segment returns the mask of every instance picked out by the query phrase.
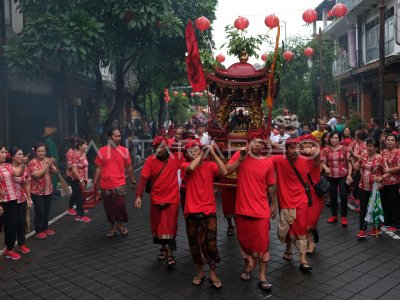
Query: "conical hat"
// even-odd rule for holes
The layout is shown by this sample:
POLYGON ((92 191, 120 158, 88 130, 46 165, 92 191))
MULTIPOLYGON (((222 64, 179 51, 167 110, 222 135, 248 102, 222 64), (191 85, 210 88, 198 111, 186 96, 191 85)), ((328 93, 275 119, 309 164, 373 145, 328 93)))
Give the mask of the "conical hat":
POLYGON ((44 131, 42 135, 42 137, 46 137, 50 135, 56 131, 57 131, 57 128, 51 127, 46 127, 45 126, 44 131))

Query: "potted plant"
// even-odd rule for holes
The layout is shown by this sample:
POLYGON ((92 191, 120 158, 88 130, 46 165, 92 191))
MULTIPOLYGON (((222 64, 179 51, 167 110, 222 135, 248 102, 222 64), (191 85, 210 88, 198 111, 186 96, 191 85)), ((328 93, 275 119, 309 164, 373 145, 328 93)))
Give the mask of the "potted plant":
MULTIPOLYGON (((252 36, 248 37, 246 36, 247 32, 246 30, 239 30, 235 28, 235 27, 231 25, 227 25, 225 28, 227 42, 228 54, 231 55, 237 56, 241 62, 247 62, 249 56, 253 56, 257 58, 259 57, 258 52, 262 43, 267 40, 268 37, 267 34, 261 35, 252 36)), ((222 48, 227 44, 225 43, 220 47, 222 48)))

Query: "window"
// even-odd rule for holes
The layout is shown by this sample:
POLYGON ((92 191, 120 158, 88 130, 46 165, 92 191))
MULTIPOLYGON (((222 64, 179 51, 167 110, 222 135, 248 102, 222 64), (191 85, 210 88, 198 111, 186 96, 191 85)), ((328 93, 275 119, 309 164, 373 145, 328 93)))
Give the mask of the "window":
POLYGON ((6 26, 10 26, 11 24, 11 1, 13 0, 3 0, 4 2, 5 19, 5 24, 6 26))
MULTIPOLYGON (((373 60, 378 59, 379 53, 379 17, 366 24, 365 28, 366 38, 366 62, 369 62, 373 60)), ((394 7, 392 7, 385 12, 385 56, 394 52, 394 7)))

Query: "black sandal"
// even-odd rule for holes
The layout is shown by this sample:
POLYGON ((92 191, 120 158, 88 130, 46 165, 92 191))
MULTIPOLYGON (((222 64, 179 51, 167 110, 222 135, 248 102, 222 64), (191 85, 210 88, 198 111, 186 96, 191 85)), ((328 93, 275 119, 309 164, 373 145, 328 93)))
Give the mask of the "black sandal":
POLYGON ((128 230, 125 226, 121 225, 117 227, 119 228, 118 229, 122 236, 127 236, 128 232, 128 230))
POLYGON ((248 271, 247 271, 244 269, 241 274, 240 277, 241 280, 244 281, 249 281, 251 278, 252 270, 248 271))
POLYGON ((193 278, 192 283, 193 285, 198 286, 202 284, 205 278, 205 275, 201 276, 203 277, 196 276, 193 278))
POLYGON ((311 271, 313 268, 309 265, 305 263, 301 263, 303 264, 300 264, 299 269, 300 271, 307 272, 311 271))
POLYGON ((168 267, 172 267, 176 265, 175 257, 173 256, 168 256, 167 259, 166 263, 168 267))
POLYGON ((234 236, 234 227, 233 226, 229 226, 227 230, 227 236, 234 236))
POLYGON ((160 254, 158 256, 158 260, 162 261, 166 259, 168 254, 168 253, 167 249, 165 249, 161 248, 160 250, 160 254))
POLYGON ((271 287, 272 289, 272 284, 271 284, 266 280, 264 281, 258 281, 257 286, 260 290, 265 291, 270 291, 271 287))
POLYGON ((207 280, 213 287, 213 288, 217 289, 221 289, 222 288, 222 284, 220 280, 218 279, 215 281, 210 278, 207 279, 207 280))
POLYGON ((285 251, 283 256, 282 258, 288 261, 290 261, 294 258, 292 258, 292 254, 291 252, 287 252, 285 251))

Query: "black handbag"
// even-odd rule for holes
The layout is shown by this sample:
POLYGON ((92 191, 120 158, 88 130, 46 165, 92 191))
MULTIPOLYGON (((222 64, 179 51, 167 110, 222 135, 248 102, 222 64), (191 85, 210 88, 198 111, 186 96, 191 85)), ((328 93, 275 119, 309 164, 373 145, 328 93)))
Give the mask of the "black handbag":
POLYGON ((148 193, 152 192, 151 191, 152 186, 161 174, 163 170, 168 162, 168 160, 165 160, 165 161, 161 169, 155 178, 153 182, 152 180, 151 182, 150 177, 146 183, 146 186, 145 191, 148 193))
POLYGON ((296 175, 303 186, 307 196, 308 200, 308 205, 310 208, 313 204, 313 202, 310 185, 303 180, 303 179, 294 165, 292 161, 288 158, 288 160, 296 175))
POLYGON ((326 176, 321 176, 319 181, 315 184, 314 185, 311 179, 311 177, 308 173, 308 178, 310 182, 313 187, 315 192, 319 197, 323 197, 328 194, 328 193, 330 190, 330 184, 326 176))

